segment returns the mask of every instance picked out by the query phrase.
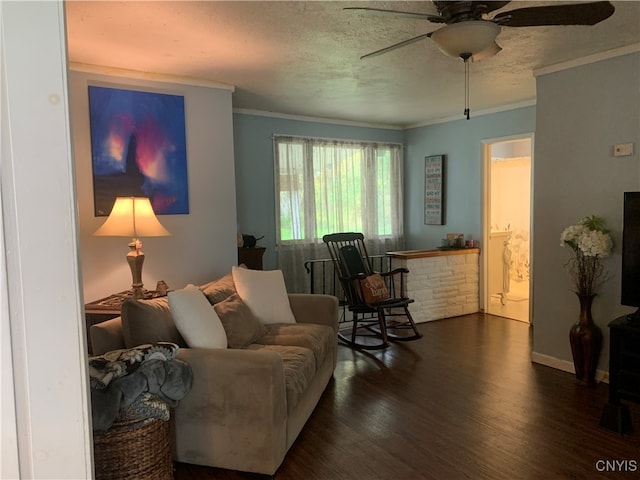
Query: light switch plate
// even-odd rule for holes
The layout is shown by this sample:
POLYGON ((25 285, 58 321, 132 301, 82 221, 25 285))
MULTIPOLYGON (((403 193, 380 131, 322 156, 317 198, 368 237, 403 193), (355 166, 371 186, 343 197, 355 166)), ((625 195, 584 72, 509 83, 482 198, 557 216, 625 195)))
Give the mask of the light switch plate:
POLYGON ((625 156, 629 156, 633 155, 633 143, 626 143, 622 144, 618 144, 614 145, 613 152, 614 156, 616 157, 625 156))

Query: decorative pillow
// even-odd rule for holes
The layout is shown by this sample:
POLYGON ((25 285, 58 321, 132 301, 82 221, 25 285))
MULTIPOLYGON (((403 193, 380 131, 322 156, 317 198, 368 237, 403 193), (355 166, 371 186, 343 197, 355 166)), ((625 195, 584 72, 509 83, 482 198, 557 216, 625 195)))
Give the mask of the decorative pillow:
POLYGON ((388 300, 390 296, 384 280, 380 274, 376 273, 367 276, 363 279, 358 280, 359 285, 358 292, 361 301, 368 305, 374 304, 388 300))
POLYGON ((220 278, 199 287, 204 294, 211 305, 215 304, 224 300, 236 292, 233 280, 232 274, 230 273, 220 278))
POLYGON ((201 290, 197 286, 189 285, 185 289, 173 291, 168 293, 169 304, 176 327, 185 340, 188 346, 196 348, 227 348, 227 338, 221 322, 216 313, 201 290))
POLYGON ((283 323, 297 323, 291 309, 282 273, 280 270, 264 271, 240 268, 233 266, 232 274, 236 290, 241 299, 245 302, 253 314, 264 324, 283 323))
POLYGON ((137 300, 129 299, 124 302, 121 308, 122 325, 125 347, 130 348, 145 344, 151 344, 159 342, 168 342, 175 343, 182 347, 187 345, 177 329, 172 318, 167 296, 148 300, 137 300))
POLYGON ((226 333, 228 346, 231 348, 243 348, 261 338, 266 333, 266 328, 242 300, 237 293, 235 293, 223 301, 215 304, 214 308, 220 319, 226 333))

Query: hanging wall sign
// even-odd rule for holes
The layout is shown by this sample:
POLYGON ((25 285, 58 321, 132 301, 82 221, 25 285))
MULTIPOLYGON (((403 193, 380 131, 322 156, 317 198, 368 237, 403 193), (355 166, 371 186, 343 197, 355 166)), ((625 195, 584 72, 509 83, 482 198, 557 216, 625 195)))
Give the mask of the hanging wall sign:
POLYGON ((425 157, 425 180, 424 221, 425 225, 444 225, 444 155, 437 155, 425 157))

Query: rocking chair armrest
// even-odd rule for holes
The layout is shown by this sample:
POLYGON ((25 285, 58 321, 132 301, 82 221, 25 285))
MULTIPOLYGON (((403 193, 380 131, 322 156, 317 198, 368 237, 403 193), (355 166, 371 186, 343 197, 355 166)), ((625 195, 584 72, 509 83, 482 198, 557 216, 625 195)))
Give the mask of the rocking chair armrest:
POLYGON ((380 275, 384 277, 389 276, 393 276, 397 274, 408 274, 409 270, 405 267, 399 267, 387 272, 380 273, 380 275))
POLYGON ((363 273, 359 273, 353 276, 345 277, 342 279, 348 282, 351 282, 355 280, 362 280, 366 278, 367 276, 363 273))
POLYGON ((387 272, 385 272, 380 274, 382 278, 387 278, 389 282, 390 293, 392 298, 406 298, 405 285, 405 274, 409 274, 409 270, 405 267, 399 267, 387 272), (395 280, 395 275, 399 275, 399 281, 395 280))

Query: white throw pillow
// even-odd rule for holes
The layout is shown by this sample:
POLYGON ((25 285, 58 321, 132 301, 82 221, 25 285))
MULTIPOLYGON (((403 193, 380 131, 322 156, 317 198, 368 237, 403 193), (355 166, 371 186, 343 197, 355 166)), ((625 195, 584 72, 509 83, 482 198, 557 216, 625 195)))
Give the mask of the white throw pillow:
POLYGON ((297 323, 291 310, 282 272, 280 270, 264 271, 240 268, 232 266, 232 274, 237 293, 252 312, 263 324, 286 323, 297 323))
POLYGON ((183 289, 169 292, 168 297, 169 305, 176 327, 189 347, 198 348, 221 349, 227 348, 227 337, 220 319, 202 291, 197 286, 189 285, 183 289))

